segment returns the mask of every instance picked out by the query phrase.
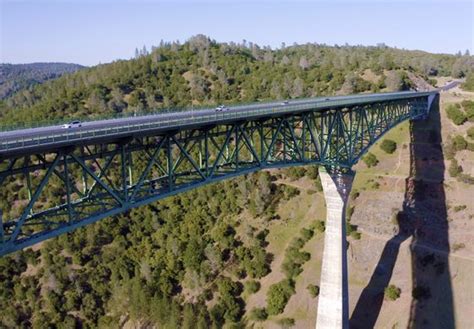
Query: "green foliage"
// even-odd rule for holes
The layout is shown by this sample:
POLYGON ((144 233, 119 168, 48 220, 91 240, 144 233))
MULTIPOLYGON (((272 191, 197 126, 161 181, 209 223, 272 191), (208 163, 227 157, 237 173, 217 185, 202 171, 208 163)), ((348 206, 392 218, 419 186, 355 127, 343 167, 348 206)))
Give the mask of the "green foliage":
POLYGON ((351 206, 347 208, 346 213, 346 220, 350 221, 351 218, 355 210, 355 206, 351 206))
POLYGON ((395 141, 388 139, 384 139, 381 144, 380 147, 382 150, 389 154, 390 154, 394 153, 397 147, 397 145, 395 141))
POLYGON ((279 319, 277 322, 281 327, 285 329, 293 327, 295 324, 295 320, 292 318, 281 318, 283 319, 279 319))
POLYGON ((316 230, 321 233, 323 233, 325 230, 325 222, 320 220, 316 220, 314 226, 315 230, 316 230))
POLYGON ((251 180, 253 181, 249 185, 249 191, 245 192, 249 195, 248 201, 249 205, 248 209, 253 216, 263 216, 269 218, 273 216, 278 199, 277 190, 275 185, 272 181, 271 175, 267 172, 263 171, 257 175, 251 175, 251 180))
POLYGON ((304 167, 299 167, 299 166, 297 167, 291 167, 286 170, 286 173, 289 178, 293 181, 303 177, 305 176, 306 171, 304 167))
POLYGON ((473 71, 467 75, 466 78, 465 82, 462 84, 462 88, 468 91, 474 91, 474 71, 473 71))
POLYGON ((384 295, 385 299, 393 301, 399 298, 402 290, 394 285, 390 285, 384 289, 384 295))
POLYGON ((454 243, 452 249, 453 251, 457 251, 466 247, 467 246, 463 243, 454 243))
POLYGON ((346 236, 348 236, 352 234, 352 233, 357 231, 357 225, 354 225, 350 224, 350 222, 346 220, 346 236))
POLYGON ((463 171, 462 167, 458 164, 457 160, 453 158, 448 169, 448 171, 451 177, 456 177, 462 173, 463 171))
POLYGON ((360 196, 360 192, 354 189, 355 190, 351 191, 350 196, 351 200, 355 200, 360 196))
POLYGON ((2 83, 0 86, 0 100, 4 99, 12 95, 16 92, 23 89, 28 89, 36 85, 48 80, 57 78, 66 73, 71 73, 84 68, 83 66, 77 64, 59 63, 32 63, 30 64, 0 64, 0 70, 2 73, 2 83))
POLYGON ((260 308, 256 307, 258 308, 253 308, 250 312, 250 319, 256 321, 262 321, 266 320, 268 316, 267 312, 265 308, 260 308))
POLYGON ((357 231, 352 231, 350 235, 353 239, 358 240, 362 239, 361 238, 361 233, 357 231))
POLYGON ((456 212, 458 212, 466 209, 468 207, 465 205, 458 205, 456 206, 452 209, 456 212))
POLYGON ((461 102, 462 107, 466 114, 467 119, 471 122, 474 122, 474 101, 470 100, 465 100, 461 102))
MULTIPOLYGON (((99 117, 104 115, 131 114, 138 112, 148 112, 165 108, 188 106, 192 104, 207 105, 222 103, 249 102, 259 100, 292 98, 334 94, 338 92, 349 93, 368 91, 377 91, 384 87, 390 90, 405 90, 412 86, 406 72, 410 71, 420 75, 435 74, 450 75, 454 64, 458 75, 468 74, 472 66, 471 57, 446 55, 424 54, 421 58, 419 53, 386 47, 339 46, 335 47, 313 44, 299 45, 273 50, 255 45, 218 43, 202 35, 191 37, 185 44, 163 43, 150 52, 142 50, 133 60, 121 60, 65 75, 29 89, 22 89, 6 99, 1 114, 3 124, 40 122, 44 120, 99 117), (363 72, 367 68, 381 75, 379 81, 372 83, 361 78, 356 72, 363 72)), ((468 75, 465 86, 469 86, 471 75, 468 75)))
POLYGON ((366 156, 362 157, 364 158, 362 159, 367 166, 368 168, 373 167, 377 165, 378 164, 378 160, 376 156, 372 153, 369 152, 366 156))
POLYGON ((301 251, 306 242, 310 240, 314 234, 313 229, 309 229, 303 228, 300 232, 300 236, 293 239, 288 247, 285 251, 285 257, 282 265, 282 269, 288 279, 293 279, 299 275, 302 271, 302 265, 310 259, 311 255, 307 252, 301 251))
POLYGON ((244 273, 248 275, 252 278, 260 278, 266 275, 270 272, 269 262, 265 250, 258 245, 255 245, 251 247, 240 246, 235 250, 235 254, 240 262, 240 268, 244 273))
POLYGON ((470 127, 467 131, 467 134, 469 138, 474 140, 474 127, 470 127))
POLYGON ((220 297, 218 301, 218 307, 222 307, 222 315, 224 319, 231 322, 235 322, 239 320, 244 311, 243 306, 242 300, 237 296, 240 294, 241 290, 237 283, 228 278, 225 277, 220 279, 217 283, 218 288, 218 292, 220 297))
POLYGON ((302 228, 300 232, 300 236, 301 236, 303 240, 307 242, 308 241, 313 237, 314 233, 314 231, 312 229, 302 228))
POLYGON ((318 296, 319 294, 320 289, 319 286, 313 284, 309 284, 307 287, 307 289, 312 297, 314 298, 318 296))
POLYGON ((295 290, 294 288, 294 284, 289 278, 284 280, 270 286, 267 295, 267 311, 269 315, 276 315, 282 313, 290 297, 294 294, 295 290))
POLYGON ((308 166, 306 167, 306 171, 305 175, 311 179, 317 179, 319 176, 318 166, 314 165, 310 166, 308 166))
MULTIPOLYGON (((235 234, 233 218, 239 213, 244 201, 238 188, 239 178, 190 191, 97 223, 48 241, 41 248, 41 267, 37 274, 16 281, 25 270, 27 263, 36 264, 40 253, 30 250, 0 259, 0 307, 5 311, 0 313, 0 327, 19 327, 23 320, 26 328, 28 322, 46 323, 50 326, 59 327, 63 322, 70 324, 79 319, 84 327, 97 327, 99 323, 105 327, 117 327, 121 315, 126 314, 133 320, 147 321, 159 327, 185 327, 186 322, 200 328, 220 327, 226 323, 236 322, 241 319, 245 304, 239 296, 242 289, 238 283, 226 278, 218 278, 224 267, 230 265, 242 268, 250 277, 261 277, 269 272, 269 258, 263 246, 267 232, 259 232, 252 245, 242 249, 242 243, 235 234), (212 290, 204 290, 195 303, 188 305, 181 301, 180 292, 183 288, 192 289, 213 283, 212 290), (40 280, 56 288, 48 294, 41 294, 40 280), (216 306, 208 309, 204 302, 216 297, 216 306), (21 297, 22 302, 9 305, 6 301, 21 297), (40 309, 34 305, 44 305, 40 309)), ((259 174, 248 176, 247 180, 258 180, 259 174)))
POLYGON ((448 118, 452 120, 454 124, 458 125, 462 125, 467 119, 465 114, 455 105, 453 104, 451 104, 447 106, 446 111, 448 118))
POLYGON ((467 148, 468 144, 466 140, 463 137, 463 136, 458 135, 454 137, 452 141, 454 149, 457 151, 463 150, 467 148))
POLYGON ((283 191, 284 189, 284 200, 289 200, 294 197, 300 194, 300 192, 298 188, 288 185, 282 185, 284 186, 283 191))
POLYGON ((252 280, 248 280, 250 281, 245 282, 244 286, 245 291, 249 293, 250 294, 256 293, 260 288, 260 282, 258 281, 252 280))

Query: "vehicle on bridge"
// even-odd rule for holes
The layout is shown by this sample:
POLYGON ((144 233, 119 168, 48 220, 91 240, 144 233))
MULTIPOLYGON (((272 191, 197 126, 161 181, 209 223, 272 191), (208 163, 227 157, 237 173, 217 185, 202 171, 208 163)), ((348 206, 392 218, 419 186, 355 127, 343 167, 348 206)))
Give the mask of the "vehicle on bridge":
POLYGON ((81 121, 77 120, 75 120, 73 121, 62 125, 62 128, 66 129, 77 128, 82 127, 82 125, 81 121))
POLYGON ((217 112, 227 111, 230 109, 228 108, 227 107, 223 105, 219 105, 219 106, 215 108, 216 113, 217 112))

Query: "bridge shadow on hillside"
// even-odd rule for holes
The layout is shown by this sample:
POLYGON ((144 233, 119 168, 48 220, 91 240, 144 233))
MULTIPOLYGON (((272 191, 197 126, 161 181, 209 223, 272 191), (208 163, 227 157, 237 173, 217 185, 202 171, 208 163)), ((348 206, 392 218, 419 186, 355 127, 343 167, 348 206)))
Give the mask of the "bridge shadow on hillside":
POLYGON ((384 300, 384 288, 389 285, 399 252, 400 244, 410 238, 411 268, 413 291, 402 291, 403 296, 409 294, 411 301, 408 328, 450 329, 455 327, 451 279, 448 260, 449 246, 447 213, 444 186, 444 171, 439 104, 439 99, 437 99, 427 120, 413 121, 411 125, 411 143, 410 147, 411 159, 410 175, 407 179, 403 209, 398 215, 399 232, 386 243, 378 263, 367 285, 362 292, 352 314, 350 325, 351 329, 374 328, 384 300))

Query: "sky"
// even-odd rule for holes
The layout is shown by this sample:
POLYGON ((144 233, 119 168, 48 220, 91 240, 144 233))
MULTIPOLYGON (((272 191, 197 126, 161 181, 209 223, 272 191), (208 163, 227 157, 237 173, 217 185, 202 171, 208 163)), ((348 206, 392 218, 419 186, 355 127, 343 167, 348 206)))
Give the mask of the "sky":
POLYGON ((183 42, 193 35, 204 34, 219 42, 240 42, 244 39, 262 46, 280 47, 283 41, 286 45, 314 42, 329 44, 373 45, 380 43, 400 48, 423 50, 438 53, 474 52, 474 0, 321 0, 278 1, 262 0, 251 1, 217 0, 198 1, 194 0, 155 1, 150 0, 0 0, 0 63, 60 62, 76 63, 89 66, 133 57, 136 48, 156 46, 162 40, 183 42))

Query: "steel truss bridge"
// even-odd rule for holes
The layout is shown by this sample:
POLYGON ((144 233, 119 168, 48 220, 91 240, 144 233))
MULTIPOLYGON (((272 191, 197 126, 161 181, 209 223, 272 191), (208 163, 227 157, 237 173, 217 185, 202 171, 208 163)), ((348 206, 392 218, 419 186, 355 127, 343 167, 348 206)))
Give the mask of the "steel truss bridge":
POLYGON ((213 109, 161 114, 84 123, 81 128, 65 129, 55 126, 4 132, 0 132, 0 213, 0 252, 1 256, 100 220, 175 194, 213 182, 267 168, 314 164, 340 170, 350 170, 372 144, 390 129, 404 120, 423 118, 428 114, 433 101, 438 99, 436 92, 406 92, 309 99, 236 106, 218 112, 213 109))

